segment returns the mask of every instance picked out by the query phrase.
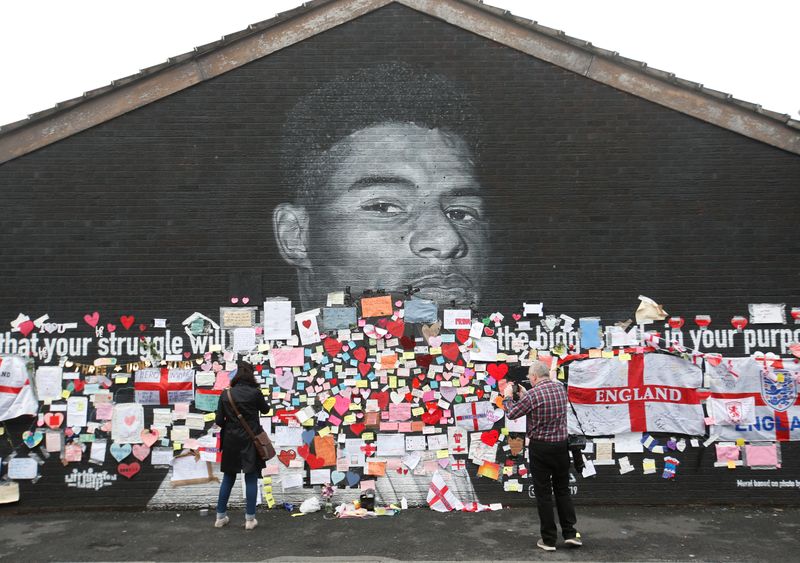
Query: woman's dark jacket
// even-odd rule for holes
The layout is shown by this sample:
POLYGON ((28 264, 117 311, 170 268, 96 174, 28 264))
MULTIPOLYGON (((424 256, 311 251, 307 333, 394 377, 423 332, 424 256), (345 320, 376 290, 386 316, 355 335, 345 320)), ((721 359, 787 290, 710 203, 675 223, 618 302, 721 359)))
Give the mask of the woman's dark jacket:
MULTIPOLYGON (((241 471, 245 473, 259 471, 265 467, 265 462, 259 457, 250 437, 239 421, 228 399, 228 393, 225 389, 221 395, 215 418, 216 424, 222 428, 221 442, 222 446, 222 453, 221 470, 226 473, 230 472, 237 473, 241 471)), ((240 412, 249 425, 254 434, 259 434, 262 430, 259 419, 259 413, 269 414, 270 408, 266 402, 260 388, 242 383, 230 388, 233 398, 240 412)))

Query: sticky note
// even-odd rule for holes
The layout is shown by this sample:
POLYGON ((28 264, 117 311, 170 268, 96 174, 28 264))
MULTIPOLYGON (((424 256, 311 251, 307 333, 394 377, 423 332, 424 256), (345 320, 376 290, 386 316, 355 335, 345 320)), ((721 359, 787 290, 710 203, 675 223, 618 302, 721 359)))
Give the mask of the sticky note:
POLYGON ((736 445, 740 447, 744 446, 745 444, 745 440, 742 438, 738 438, 736 441, 736 445))
POLYGON ((731 460, 728 460, 727 463, 727 468, 730 469, 735 469, 736 465, 735 461, 731 460))
POLYGON ((117 384, 127 384, 129 379, 128 377, 120 376, 116 377, 115 376, 114 383, 117 384))
POLYGON ((182 445, 181 442, 176 442, 178 441, 174 442, 173 443, 173 448, 176 452, 177 451, 182 449, 182 445))
POLYGON ((62 398, 66 399, 70 397, 70 393, 67 389, 63 390, 61 394, 62 398))
POLYGON ((215 413, 211 412, 210 413, 206 413, 203 417, 204 422, 210 422, 215 420, 215 413))
POLYGON ((437 459, 441 459, 448 458, 449 456, 449 450, 445 449, 441 449, 436 451, 436 455, 437 459))
POLYGON ((361 438, 365 441, 375 440, 374 439, 374 433, 370 432, 366 432, 362 433, 361 438))

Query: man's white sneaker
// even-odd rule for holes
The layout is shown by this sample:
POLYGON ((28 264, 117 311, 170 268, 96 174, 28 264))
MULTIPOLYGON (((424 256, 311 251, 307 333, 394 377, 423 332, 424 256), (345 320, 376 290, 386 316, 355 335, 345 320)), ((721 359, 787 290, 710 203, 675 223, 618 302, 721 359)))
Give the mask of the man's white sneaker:
POLYGON ((546 551, 556 551, 556 547, 554 546, 547 545, 542 539, 538 539, 537 546, 542 549, 546 551))
POLYGON ((580 533, 576 533, 576 537, 566 539, 565 542, 568 546, 578 547, 582 546, 582 542, 580 533))
POLYGON ((227 515, 221 518, 217 518, 214 524, 215 529, 216 528, 221 528, 225 526, 229 523, 229 518, 227 515))
POLYGON ((245 523, 245 529, 248 530, 252 530, 257 527, 258 523, 258 521, 254 518, 252 519, 247 519, 245 523))

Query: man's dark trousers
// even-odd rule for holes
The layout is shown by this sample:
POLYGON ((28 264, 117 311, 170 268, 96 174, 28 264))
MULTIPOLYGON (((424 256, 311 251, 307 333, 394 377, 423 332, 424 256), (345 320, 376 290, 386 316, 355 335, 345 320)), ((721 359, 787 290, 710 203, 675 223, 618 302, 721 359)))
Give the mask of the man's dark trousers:
POLYGON ((544 442, 533 440, 530 445, 530 452, 529 456, 540 524, 542 540, 548 545, 555 547, 558 535, 553 510, 553 492, 555 495, 555 502, 564 539, 576 537, 575 525, 577 520, 569 489, 569 470, 570 462, 568 442, 544 442))

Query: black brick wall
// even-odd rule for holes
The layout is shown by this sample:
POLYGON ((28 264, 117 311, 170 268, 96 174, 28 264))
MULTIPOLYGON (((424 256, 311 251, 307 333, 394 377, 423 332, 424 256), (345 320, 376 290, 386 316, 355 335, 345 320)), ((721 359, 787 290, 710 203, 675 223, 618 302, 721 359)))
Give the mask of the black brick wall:
MULTIPOLYGON (((45 313, 58 322, 79 321, 86 312, 99 311, 105 320, 131 313, 141 319, 166 316, 175 324, 196 310, 214 317, 237 288, 231 274, 261 274, 263 295, 295 295, 294 272, 279 259, 272 237, 271 210, 287 197, 279 179, 276 149, 284 116, 300 95, 340 74, 382 62, 403 61, 443 74, 464 85, 476 102, 483 125, 480 172, 490 206, 495 259, 483 305, 487 312, 518 310, 521 301, 543 300, 548 311, 573 315, 600 315, 606 323, 630 317, 641 293, 658 300, 672 315, 710 314, 721 327, 753 301, 800 304, 797 231, 800 158, 597 83, 394 4, 260 60, 0 166, 3 215, 0 243, 5 271, 0 282, 0 319, 13 319, 21 311, 35 317, 45 313)), ((797 489, 736 490, 735 478, 800 479, 796 446, 784 446, 784 470, 773 472, 712 469, 712 450, 685 452, 675 483, 638 473, 618 476, 613 469, 601 468, 598 480, 579 483, 579 501, 660 502, 797 501, 797 489)), ((143 504, 162 477, 154 473, 130 482, 90 497, 74 490, 69 494, 91 504, 143 504)), ((51 494, 62 480, 53 459, 48 476, 36 485, 23 485, 28 499, 45 505, 69 499, 51 494)), ((498 494, 498 485, 477 483, 483 499, 511 501, 521 496, 498 494)))

